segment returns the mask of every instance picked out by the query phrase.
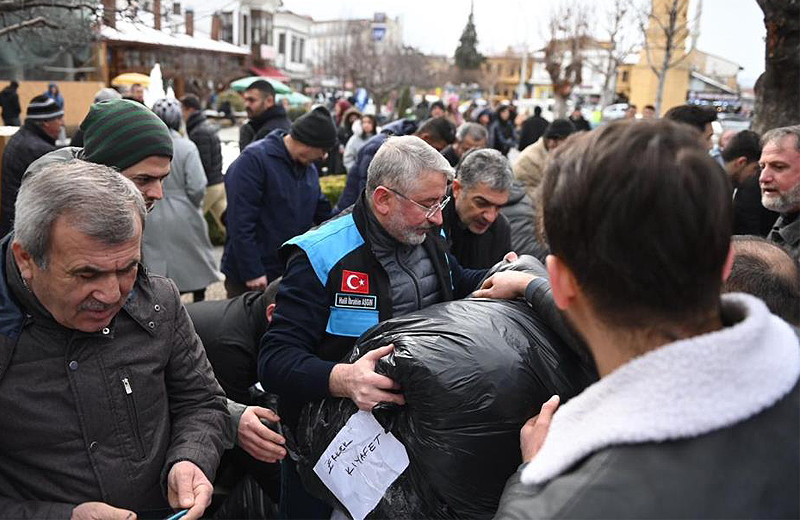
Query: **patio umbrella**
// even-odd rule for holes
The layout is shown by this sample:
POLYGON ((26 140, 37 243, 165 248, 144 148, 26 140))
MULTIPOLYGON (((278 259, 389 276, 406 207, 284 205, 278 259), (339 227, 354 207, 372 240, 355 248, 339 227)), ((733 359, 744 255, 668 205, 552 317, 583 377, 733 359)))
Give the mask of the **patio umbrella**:
POLYGON ((276 96, 278 102, 282 101, 283 98, 287 98, 290 105, 301 105, 311 103, 313 100, 309 97, 302 94, 298 92, 292 92, 288 94, 280 94, 276 96))
POLYGON ((287 94, 291 93, 291 88, 279 81, 261 76, 251 76, 232 81, 230 87, 237 92, 241 92, 247 89, 254 81, 261 80, 266 80, 272 85, 277 95, 278 94, 287 94))
POLYGON ((115 77, 111 81, 111 86, 129 86, 138 83, 145 87, 149 87, 150 83, 150 77, 146 75, 138 73, 125 73, 115 77))

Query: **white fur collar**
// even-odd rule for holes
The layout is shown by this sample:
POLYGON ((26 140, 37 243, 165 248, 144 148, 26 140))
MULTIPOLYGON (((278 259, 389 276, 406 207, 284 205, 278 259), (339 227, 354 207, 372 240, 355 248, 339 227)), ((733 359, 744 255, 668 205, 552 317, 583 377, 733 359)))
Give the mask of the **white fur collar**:
POLYGON ((557 410, 542 448, 533 460, 523 469, 521 479, 525 484, 541 484, 555 477, 586 456, 612 445, 665 441, 698 436, 742 421, 773 405, 794 387, 800 374, 800 349, 797 336, 789 325, 772 315, 760 299, 740 293, 722 296, 725 309, 737 308, 745 317, 742 321, 718 331, 671 343, 632 360, 591 386, 557 410))

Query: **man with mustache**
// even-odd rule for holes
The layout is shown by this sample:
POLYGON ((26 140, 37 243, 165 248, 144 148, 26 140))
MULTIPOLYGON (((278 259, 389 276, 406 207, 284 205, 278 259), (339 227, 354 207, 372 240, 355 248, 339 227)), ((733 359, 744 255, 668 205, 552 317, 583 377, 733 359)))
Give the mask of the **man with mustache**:
POLYGON ((136 186, 111 168, 77 160, 51 164, 24 179, 16 202, 15 230, 0 243, 0 403, 0 518, 21 518, 126 519, 144 513, 166 517, 171 508, 189 510, 186 518, 199 519, 210 502, 215 471, 228 436, 229 419, 224 396, 172 281, 140 269, 142 232, 145 222, 145 201, 136 186))
POLYGON ((468 152, 463 158, 457 170, 455 179, 447 194, 453 197, 453 203, 443 210, 443 228, 452 253, 463 267, 474 269, 488 268, 502 260, 504 255, 511 250, 511 234, 508 219, 500 213, 500 208, 508 202, 510 188, 513 182, 513 173, 506 157, 496 150, 490 149, 479 149, 468 152))
POLYGON ((156 202, 163 197, 162 183, 170 171, 170 163, 173 153, 172 141, 167 127, 149 108, 134 101, 122 99, 114 99, 93 104, 80 127, 84 134, 84 148, 66 147, 50 152, 32 163, 24 174, 39 171, 49 164, 78 159, 115 168, 124 176, 133 181, 144 197, 148 213, 156 202))
MULTIPOLYGON (((441 211, 449 201, 446 191, 452 168, 444 157, 418 136, 388 137, 377 152, 369 167, 366 187, 354 205, 337 218, 290 240, 282 247, 281 254, 287 265, 278 293, 272 322, 261 342, 258 373, 265 390, 280 395, 280 416, 290 428, 295 427, 301 407, 307 402, 330 396, 351 398, 362 410, 370 410, 379 402, 404 404, 404 398, 394 381, 374 372, 376 360, 392 351, 391 345, 372 351, 353 364, 341 362, 360 335, 378 322, 442 302, 466 296, 487 271, 463 269, 449 252, 438 230, 442 223, 441 211)), ((285 518, 329 518, 331 509, 305 492, 291 461, 284 458, 281 506, 285 518)))
POLYGON ((800 261, 800 125, 772 129, 762 136, 762 149, 760 161, 761 173, 759 178, 762 197, 762 205, 769 210, 779 212, 780 216, 769 234, 768 239, 789 249, 796 261, 800 261))

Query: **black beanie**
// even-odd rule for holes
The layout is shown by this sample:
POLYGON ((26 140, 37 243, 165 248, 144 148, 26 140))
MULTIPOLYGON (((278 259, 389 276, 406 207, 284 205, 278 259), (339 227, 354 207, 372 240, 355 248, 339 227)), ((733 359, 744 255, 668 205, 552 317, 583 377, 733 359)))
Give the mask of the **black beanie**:
POLYGON ((290 134, 292 138, 308 146, 328 150, 337 144, 337 131, 335 127, 329 111, 324 106, 319 106, 300 117, 292 124, 290 134))
POLYGON ((115 99, 93 104, 88 114, 80 126, 84 133, 84 157, 87 161, 116 168, 121 171, 151 156, 163 156, 172 158, 173 152, 172 138, 166 125, 157 115, 145 106, 134 101, 122 99, 115 99))
POLYGON ((33 121, 47 121, 61 117, 64 115, 63 109, 59 107, 54 100, 46 95, 38 95, 32 99, 27 107, 26 114, 26 118, 33 121))
POLYGON ((556 119, 545 129, 544 137, 550 139, 563 139, 576 131, 575 126, 567 119, 556 119))

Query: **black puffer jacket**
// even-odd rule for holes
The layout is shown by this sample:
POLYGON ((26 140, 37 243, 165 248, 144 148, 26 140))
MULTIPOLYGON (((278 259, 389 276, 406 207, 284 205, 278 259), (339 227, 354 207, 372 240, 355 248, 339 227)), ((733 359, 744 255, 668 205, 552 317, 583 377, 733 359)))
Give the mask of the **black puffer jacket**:
POLYGON ((220 140, 215 129, 209 124, 204 115, 200 112, 196 112, 188 118, 186 125, 189 139, 197 146, 207 179, 207 186, 215 185, 223 182, 222 171, 222 161, 220 140))
POLYGON ((23 175, 30 164, 43 155, 55 150, 55 140, 49 136, 33 121, 26 120, 24 125, 12 136, 5 148, 2 159, 2 194, 0 198, 0 237, 5 236, 12 228, 15 203, 23 175))
POLYGON ((520 255, 524 254, 533 256, 543 262, 550 250, 538 241, 535 232, 536 210, 535 203, 527 193, 523 184, 519 181, 515 181, 509 193, 509 198, 506 204, 501 208, 501 212, 509 221, 511 232, 511 250, 520 255))
POLYGON ((243 151, 246 146, 252 142, 264 138, 272 131, 276 129, 290 130, 291 122, 288 118, 285 109, 280 105, 273 105, 241 127, 240 131, 239 144, 240 151, 243 151))
POLYGON ((490 147, 496 149, 506 156, 512 147, 516 146, 517 140, 513 122, 509 120, 504 121, 498 118, 489 126, 489 135, 490 147))

